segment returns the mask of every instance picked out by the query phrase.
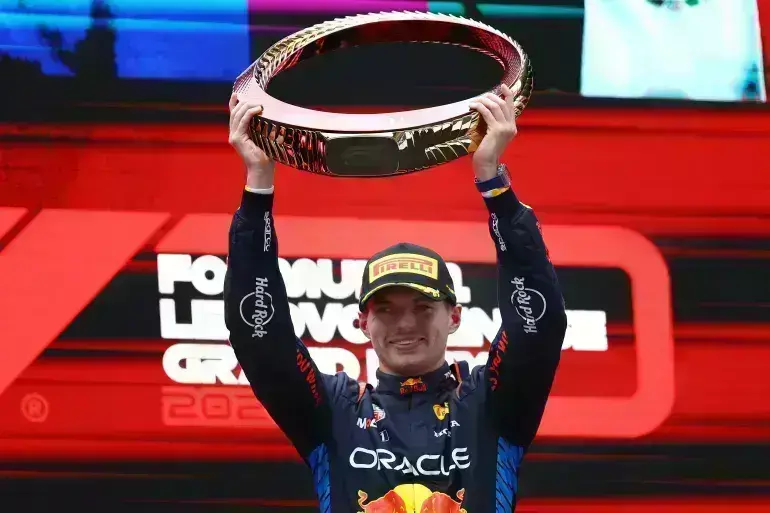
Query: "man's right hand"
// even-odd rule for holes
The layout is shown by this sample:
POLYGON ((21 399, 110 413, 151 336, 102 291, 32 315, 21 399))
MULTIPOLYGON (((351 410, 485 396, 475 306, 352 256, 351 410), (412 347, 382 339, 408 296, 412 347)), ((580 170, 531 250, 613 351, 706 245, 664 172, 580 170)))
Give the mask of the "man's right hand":
MULTIPOLYGON (((230 123, 229 142, 240 156, 246 166, 246 185, 251 188, 264 189, 273 186, 275 162, 266 155, 251 139, 249 135, 249 130, 252 119, 262 113, 262 106, 247 101, 241 102, 234 92, 230 98, 229 104, 230 114, 230 123)), ((283 142, 278 137, 276 142, 283 142)), ((275 138, 275 133, 270 135, 275 138)))

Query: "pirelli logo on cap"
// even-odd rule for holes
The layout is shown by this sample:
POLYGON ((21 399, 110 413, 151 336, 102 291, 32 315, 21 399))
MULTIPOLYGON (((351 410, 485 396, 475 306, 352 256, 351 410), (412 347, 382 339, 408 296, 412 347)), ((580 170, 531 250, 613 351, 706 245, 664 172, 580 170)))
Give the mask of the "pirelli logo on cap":
POLYGON ((416 254, 404 253, 394 254, 383 257, 371 263, 369 267, 369 282, 371 283, 384 276, 393 273, 409 273, 422 275, 434 279, 438 279, 438 262, 436 259, 416 254))

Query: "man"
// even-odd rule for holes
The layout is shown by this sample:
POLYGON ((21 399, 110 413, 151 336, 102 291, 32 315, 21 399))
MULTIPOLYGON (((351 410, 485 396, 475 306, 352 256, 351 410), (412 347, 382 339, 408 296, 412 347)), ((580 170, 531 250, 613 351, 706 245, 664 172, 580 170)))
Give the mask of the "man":
POLYGON ((278 266, 278 229, 272 220, 274 164, 249 139, 247 130, 252 117, 261 113, 261 107, 231 99, 230 142, 247 165, 246 188, 230 229, 228 267, 225 283, 226 320, 232 346, 256 396, 312 469, 321 512, 477 513, 510 512, 516 507, 518 467, 538 428, 558 364, 566 326, 565 304, 533 210, 518 201, 499 162, 504 150, 516 134, 513 94, 505 87, 503 99, 489 93, 471 105, 487 123, 486 133, 472 158, 478 188, 488 210, 490 234, 498 254, 498 296, 503 324, 491 347, 487 364, 469 370, 467 363, 446 363, 447 337, 458 328, 462 316, 444 259, 433 251, 413 244, 398 244, 372 256, 365 268, 360 299, 359 327, 370 340, 380 362, 377 387, 359 383, 344 374, 324 375, 317 370, 304 344, 295 337, 285 288, 278 266))

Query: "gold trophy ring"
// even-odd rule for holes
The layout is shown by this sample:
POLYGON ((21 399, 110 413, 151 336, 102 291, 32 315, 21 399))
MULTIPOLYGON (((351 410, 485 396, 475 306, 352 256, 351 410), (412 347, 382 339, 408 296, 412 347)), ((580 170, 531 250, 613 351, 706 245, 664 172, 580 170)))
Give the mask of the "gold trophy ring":
POLYGON ((252 140, 273 160, 300 170, 335 177, 384 177, 419 171, 443 164, 474 152, 483 135, 479 129, 480 115, 468 107, 473 99, 423 109, 375 114, 347 114, 312 110, 285 103, 267 94, 267 85, 279 72, 315 55, 348 47, 385 42, 436 42, 460 46, 484 53, 497 61, 503 68, 502 82, 491 90, 500 97, 503 83, 513 91, 517 118, 530 99, 533 84, 531 62, 518 43, 503 33, 477 21, 443 14, 415 12, 384 12, 344 17, 315 25, 297 32, 279 41, 269 48, 236 79, 233 89, 240 99, 252 101, 265 107, 262 116, 255 117, 250 128, 252 140), (283 136, 280 143, 276 142, 277 135, 283 136))

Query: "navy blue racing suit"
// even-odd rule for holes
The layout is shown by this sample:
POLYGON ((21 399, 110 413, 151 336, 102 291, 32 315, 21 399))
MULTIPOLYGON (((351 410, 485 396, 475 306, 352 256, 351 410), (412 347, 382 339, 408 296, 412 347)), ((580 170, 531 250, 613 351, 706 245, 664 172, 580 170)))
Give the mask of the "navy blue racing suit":
POLYGON ((430 374, 419 376, 391 376, 378 371, 376 387, 358 382, 342 372, 330 375, 319 372, 304 344, 295 336, 285 287, 278 265, 279 243, 272 215, 274 195, 245 192, 229 231, 229 252, 224 294, 226 324, 230 332, 230 343, 254 393, 312 470, 321 513, 391 512, 472 513, 512 512, 516 505, 519 468, 539 426, 558 364, 567 323, 561 290, 534 213, 509 190, 495 198, 483 198, 489 213, 489 232, 497 253, 498 301, 503 323, 491 346, 487 363, 469 370, 467 362, 447 364, 430 374))

